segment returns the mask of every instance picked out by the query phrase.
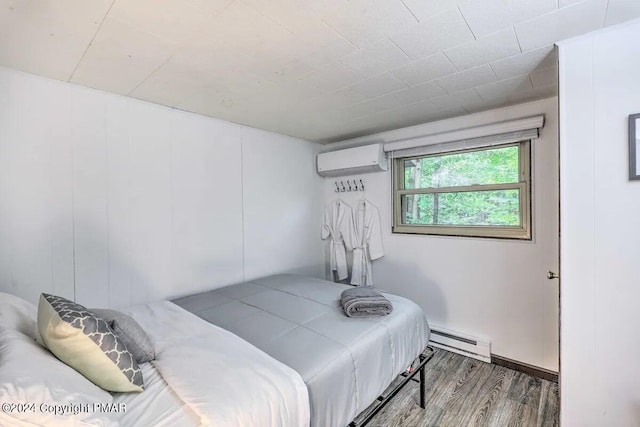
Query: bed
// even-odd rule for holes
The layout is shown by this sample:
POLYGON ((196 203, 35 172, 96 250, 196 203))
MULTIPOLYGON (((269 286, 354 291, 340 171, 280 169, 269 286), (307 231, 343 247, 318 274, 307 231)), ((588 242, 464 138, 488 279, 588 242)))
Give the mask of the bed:
POLYGON ((48 402, 50 407, 99 403, 124 410, 54 414, 41 411, 0 411, 0 425, 105 426, 173 425, 248 426, 337 426, 351 424, 374 401, 386 401, 395 395, 397 387, 383 398, 378 397, 400 373, 406 375, 405 384, 417 371, 408 376, 404 371, 419 356, 423 367, 427 359, 422 353, 428 343, 429 329, 423 312, 413 303, 403 298, 386 294, 394 306, 393 314, 377 319, 354 319, 345 317, 339 305, 339 295, 347 286, 302 276, 276 275, 177 299, 140 305, 121 310, 132 316, 144 329, 155 346, 156 360, 141 365, 145 382, 145 391, 141 393, 107 393, 61 362, 34 341, 36 307, 11 295, 0 293, 0 401, 16 405, 29 402, 48 402))
POLYGON ((343 426, 348 424, 376 400, 398 375, 404 372, 425 349, 429 338, 429 327, 423 311, 414 303, 404 298, 389 294, 384 295, 393 303, 394 310, 390 315, 378 318, 358 319, 345 317, 340 304, 340 294, 350 286, 297 275, 275 275, 173 300, 176 304, 213 324, 232 332, 296 371, 303 379, 309 391, 312 426, 343 426))
POLYGON ((301 426, 309 424, 309 404, 306 386, 296 372, 232 333, 209 323, 167 301, 155 302, 126 309, 146 331, 155 346, 156 357, 153 362, 141 364, 146 389, 140 393, 110 393, 98 387, 70 367, 60 361, 35 341, 36 306, 10 295, 0 293, 0 422, 1 426, 31 427, 36 426, 121 426, 125 427, 152 426, 301 426))

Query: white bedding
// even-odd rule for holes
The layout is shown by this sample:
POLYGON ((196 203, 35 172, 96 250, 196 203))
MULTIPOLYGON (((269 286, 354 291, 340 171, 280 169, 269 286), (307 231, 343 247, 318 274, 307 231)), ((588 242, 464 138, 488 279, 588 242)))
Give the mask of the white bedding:
POLYGON ((156 346, 156 360, 142 365, 145 389, 142 393, 116 393, 112 395, 98 388, 38 345, 31 336, 21 331, 30 332, 35 326, 35 306, 8 313, 14 304, 7 308, 0 293, 0 368, 0 403, 37 403, 37 408, 26 411, 0 411, 0 426, 32 427, 37 426, 166 427, 180 426, 253 427, 272 426, 309 427, 310 413, 307 388, 298 373, 232 333, 211 324, 167 301, 137 306, 125 310, 140 323, 156 346), (45 401, 48 405, 89 405, 110 408, 112 412, 95 409, 74 415, 68 412, 58 415, 41 411, 39 405, 45 401))
POLYGON ((189 426, 201 426, 200 418, 168 385, 154 366, 150 363, 144 363, 141 367, 145 384, 145 391, 141 393, 126 393, 114 394, 113 401, 119 409, 123 403, 127 409, 123 412, 111 414, 110 418, 120 426, 125 427, 151 426, 158 427, 189 426))
POLYGON ((429 339, 429 328, 424 312, 413 302, 399 296, 384 294, 393 305, 393 312, 387 316, 355 319, 345 316, 340 301, 341 292, 351 287, 340 284, 298 275, 280 274, 185 297, 174 302, 208 321, 234 333, 298 372, 305 382, 309 391, 312 427, 345 426, 377 399, 396 377, 407 368, 424 349, 429 339))
POLYGON ((307 388, 298 373, 235 335, 201 319, 170 302, 165 301, 133 307, 125 311, 139 322, 156 346, 156 360, 152 363, 163 378, 156 378, 152 368, 145 368, 145 379, 148 389, 140 395, 118 395, 113 401, 127 403, 127 411, 118 421, 123 425, 157 425, 158 420, 173 420, 165 425, 244 426, 309 426, 310 414, 307 388), (157 402, 157 390, 163 392, 161 403, 157 402), (153 380, 157 383, 155 393, 153 380), (163 415, 159 416, 158 411, 163 411, 163 415), (149 406, 141 411, 141 406, 149 406))

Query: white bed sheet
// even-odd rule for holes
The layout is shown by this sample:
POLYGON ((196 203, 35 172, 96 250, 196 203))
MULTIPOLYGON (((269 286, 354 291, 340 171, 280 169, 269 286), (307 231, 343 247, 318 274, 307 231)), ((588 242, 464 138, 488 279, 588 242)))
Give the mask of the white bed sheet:
POLYGON ((155 367, 150 363, 146 363, 141 366, 145 385, 145 391, 141 393, 124 393, 114 394, 113 399, 116 408, 122 408, 121 403, 127 409, 122 412, 111 413, 110 417, 122 427, 152 426, 157 427, 190 426, 197 426, 201 425, 200 417, 171 389, 155 367))
POLYGON ((310 418, 308 394, 306 386, 298 373, 232 333, 209 323, 186 311, 171 302, 165 301, 133 307, 125 311, 139 322, 156 346, 156 360, 152 362, 153 366, 145 366, 144 378, 148 389, 139 395, 118 395, 113 401, 127 403, 127 412, 117 420, 124 426, 145 425, 167 425, 240 426, 252 427, 273 426, 308 426, 310 418), (157 424, 156 420, 174 420, 163 424, 157 424))

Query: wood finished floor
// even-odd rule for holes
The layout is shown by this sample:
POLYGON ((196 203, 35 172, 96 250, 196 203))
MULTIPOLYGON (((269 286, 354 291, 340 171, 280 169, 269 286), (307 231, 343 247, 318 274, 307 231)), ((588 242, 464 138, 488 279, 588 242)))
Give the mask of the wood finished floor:
POLYGON ((437 349, 432 359, 427 365, 426 376, 427 392, 426 399, 427 407, 423 410, 419 405, 419 385, 415 382, 411 382, 367 425, 373 427, 424 427, 428 426, 449 427, 488 426, 496 427, 527 426, 558 426, 558 384, 530 376, 507 368, 485 363, 466 357, 442 350, 437 349))

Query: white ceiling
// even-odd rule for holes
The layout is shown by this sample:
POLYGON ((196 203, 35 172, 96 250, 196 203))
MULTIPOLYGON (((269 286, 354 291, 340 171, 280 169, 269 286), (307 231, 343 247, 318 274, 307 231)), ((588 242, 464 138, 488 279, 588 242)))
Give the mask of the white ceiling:
POLYGON ((0 64, 45 76, 311 140, 327 142, 557 95, 557 58, 552 44, 557 41, 640 16, 640 0, 181 0, 0 0, 0 64))

